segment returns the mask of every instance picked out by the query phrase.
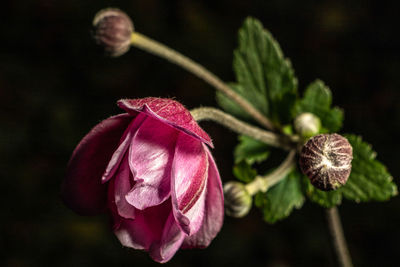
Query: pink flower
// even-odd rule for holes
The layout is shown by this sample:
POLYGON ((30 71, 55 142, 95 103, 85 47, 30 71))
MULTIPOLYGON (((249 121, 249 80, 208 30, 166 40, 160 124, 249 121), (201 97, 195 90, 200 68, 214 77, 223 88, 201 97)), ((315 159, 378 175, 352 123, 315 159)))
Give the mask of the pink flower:
POLYGON ((187 110, 179 103, 171 99, 151 98, 144 99, 120 100, 117 104, 127 112, 107 119, 95 126, 82 140, 73 153, 68 166, 67 175, 62 187, 62 195, 66 204, 79 214, 92 215, 108 210, 112 216, 114 232, 124 246, 148 251, 155 261, 168 262, 179 248, 207 247, 219 231, 223 222, 223 194, 218 170, 207 145, 212 146, 211 139, 198 125, 187 110))

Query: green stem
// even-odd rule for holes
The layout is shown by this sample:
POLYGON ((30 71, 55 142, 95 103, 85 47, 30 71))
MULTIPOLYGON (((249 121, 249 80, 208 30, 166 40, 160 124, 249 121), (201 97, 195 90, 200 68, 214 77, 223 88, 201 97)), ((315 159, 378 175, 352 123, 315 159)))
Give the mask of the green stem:
POLYGON ((284 150, 289 150, 295 146, 291 141, 288 136, 282 135, 264 130, 241 121, 230 115, 218 109, 210 107, 202 107, 191 110, 192 115, 196 121, 207 120, 214 121, 226 127, 239 134, 242 134, 251 137, 256 140, 260 141, 271 146, 286 149, 284 150))
POLYGON ((271 121, 256 109, 245 99, 234 91, 219 78, 199 64, 193 61, 187 57, 168 47, 139 33, 133 32, 131 39, 131 45, 163 58, 175 64, 180 66, 195 75, 226 95, 229 98, 235 102, 257 121, 267 129, 274 130, 275 128, 271 121))
POLYGON ((340 216, 337 207, 331 207, 333 208, 326 209, 326 213, 328 224, 336 254, 341 267, 351 267, 353 266, 351 258, 346 241, 340 219, 340 216))
POLYGON ((295 158, 296 152, 295 150, 291 150, 286 158, 279 167, 269 174, 265 176, 258 176, 250 183, 246 185, 246 190, 250 195, 254 195, 259 192, 266 192, 270 188, 279 182, 286 177, 295 165, 295 158))

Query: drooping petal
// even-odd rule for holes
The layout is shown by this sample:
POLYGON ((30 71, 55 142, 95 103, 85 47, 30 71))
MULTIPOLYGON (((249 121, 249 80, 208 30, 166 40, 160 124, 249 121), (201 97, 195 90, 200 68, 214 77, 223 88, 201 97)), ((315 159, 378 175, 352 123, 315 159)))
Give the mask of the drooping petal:
POLYGON ((137 132, 131 141, 129 152, 129 163, 132 173, 135 173, 135 178, 136 183, 130 192, 126 195, 126 200, 135 207, 142 210, 148 207, 158 205, 167 199, 170 195, 171 169, 173 158, 175 145, 178 131, 174 128, 157 120, 152 117, 148 117, 137 132))
POLYGON ((200 227, 204 212, 204 208, 205 188, 207 183, 208 167, 208 162, 205 147, 200 141, 184 133, 180 133, 176 144, 175 151, 174 160, 172 168, 171 193, 171 200, 172 200, 174 216, 182 230, 188 235, 196 233, 200 227))
POLYGON ((128 160, 128 156, 126 153, 125 155, 119 167, 119 168, 114 177, 115 181, 114 186, 115 184, 115 202, 117 209, 119 215, 124 218, 130 219, 134 219, 135 209, 133 206, 126 201, 125 197, 132 188, 134 184, 133 176, 129 167, 128 160))
POLYGON ((224 215, 224 205, 223 192, 220 178, 218 170, 210 152, 206 146, 205 148, 208 155, 209 164, 208 175, 208 182, 206 192, 205 209, 205 213, 203 217, 202 225, 198 232, 191 236, 187 236, 182 244, 182 248, 206 248, 215 237, 222 227, 224 215))
POLYGON ((175 254, 180 247, 185 237, 185 235, 178 226, 172 213, 171 213, 166 222, 161 239, 158 243, 153 245, 150 249, 150 255, 156 262, 164 263, 170 260, 175 254))
POLYGON ((101 177, 113 153, 118 146, 121 137, 132 119, 132 115, 123 114, 108 118, 97 125, 83 138, 74 151, 69 162, 67 169, 66 177, 63 182, 61 193, 63 199, 67 206, 80 214, 92 215, 103 211, 106 205, 106 185, 101 185, 101 177))
POLYGON ((120 164, 122 159, 127 151, 134 135, 141 125, 141 124, 149 117, 142 113, 139 113, 137 116, 126 129, 121 139, 118 148, 114 152, 103 174, 102 178, 102 182, 104 183, 111 179, 117 170, 120 164))
POLYGON ((115 212, 113 214, 114 220, 120 223, 115 225, 114 232, 117 237, 123 246, 130 247, 136 249, 143 249, 148 251, 159 243, 163 235, 166 222, 171 213, 171 202, 167 201, 157 206, 148 208, 144 210, 135 210, 135 219, 125 219, 118 216, 115 212))
POLYGON ((142 112, 174 127, 196 138, 212 147, 213 147, 211 139, 207 134, 197 123, 193 118, 190 113, 183 105, 176 101, 171 99, 167 99, 151 97, 138 99, 125 99, 118 101, 118 105, 127 112, 130 113, 142 112))

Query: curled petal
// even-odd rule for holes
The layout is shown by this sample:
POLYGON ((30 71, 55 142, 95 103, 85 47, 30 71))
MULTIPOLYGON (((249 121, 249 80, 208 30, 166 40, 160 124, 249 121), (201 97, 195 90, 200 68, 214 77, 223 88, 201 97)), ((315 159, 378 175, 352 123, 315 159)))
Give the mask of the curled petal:
POLYGON ((103 174, 102 178, 102 182, 104 183, 111 179, 117 170, 129 146, 134 135, 141 125, 146 119, 148 117, 144 114, 140 113, 131 123, 125 131, 120 141, 118 148, 114 152, 103 174))
POLYGON ((204 208, 205 188, 207 184, 207 177, 208 163, 206 151, 204 145, 196 139, 181 132, 176 143, 174 160, 172 168, 171 193, 171 200, 172 200, 174 216, 182 230, 188 235, 194 234, 200 228, 202 219, 204 214, 204 208))
POLYGON ((136 183, 132 190, 127 194, 126 198, 129 203, 137 208, 142 210, 152 206, 158 205, 167 199, 170 196, 171 168, 176 140, 178 133, 176 129, 149 116, 136 133, 131 142, 129 153, 129 163, 131 170, 135 175, 134 179, 136 183))
POLYGON ((130 190, 132 189, 134 181, 133 180, 133 176, 130 170, 128 162, 128 155, 125 155, 123 159, 115 176, 115 190, 114 192, 115 202, 118 214, 123 218, 134 219, 135 210, 134 206, 133 206, 126 201, 125 197, 130 190))
POLYGON ((74 151, 69 162, 67 169, 66 177, 63 182, 61 193, 63 199, 67 206, 80 214, 90 215, 99 213, 103 211, 106 205, 106 185, 101 185, 101 177, 113 153, 117 147, 121 137, 124 131, 133 117, 127 114, 121 114, 108 118, 97 125, 83 138, 74 151))
POLYGON ((210 243, 215 237, 222 227, 224 215, 224 205, 223 192, 220 177, 215 163, 212 156, 207 147, 205 147, 208 157, 209 162, 208 177, 208 181, 206 191, 205 207, 203 219, 201 226, 198 232, 191 236, 187 236, 182 244, 182 248, 202 248, 207 247, 210 243))
POLYGON ((193 118, 190 113, 183 105, 176 101, 171 99, 166 99, 151 97, 147 98, 139 99, 124 99, 118 101, 118 105, 127 112, 130 113, 142 112, 174 127, 196 138, 212 147, 213 147, 211 139, 204 130, 203 131, 193 118))

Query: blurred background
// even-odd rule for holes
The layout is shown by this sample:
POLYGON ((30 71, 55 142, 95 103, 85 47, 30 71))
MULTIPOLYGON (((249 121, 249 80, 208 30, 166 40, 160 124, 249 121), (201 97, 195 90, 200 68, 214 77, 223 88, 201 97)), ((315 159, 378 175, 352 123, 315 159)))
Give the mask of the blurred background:
MULTIPOLYGON (((344 131, 362 134, 365 140, 373 144, 379 159, 386 164, 398 185, 400 176, 398 131, 400 127, 400 37, 396 23, 399 19, 397 1, 345 0, 303 1, 273 0, 221 0, 217 1, 173 0, 88 1, 2 0, 0 56, 0 174, 1 181, 0 266, 158 266, 144 252, 123 248, 109 229, 107 217, 80 217, 64 206, 59 197, 60 187, 68 160, 76 144, 93 126, 106 117, 121 112, 115 104, 118 99, 151 96, 174 97, 189 108, 205 105, 215 106, 214 89, 180 68, 136 49, 119 58, 106 58, 91 38, 91 21, 97 10, 107 7, 119 7, 131 16, 137 30, 180 51, 199 62, 226 81, 234 80, 231 64, 233 51, 237 43, 237 31, 247 15, 258 17, 279 42, 286 56, 290 58, 299 79, 299 88, 302 93, 305 86, 316 78, 322 79, 332 90, 335 104, 345 109, 344 131)), ((335 266, 323 210, 308 201, 301 210, 295 210, 289 218, 270 226, 261 220, 261 213, 255 209, 243 220, 226 218, 224 227, 208 249, 178 252, 166 266, 335 266)), ((355 266, 398 266, 400 201, 397 197, 388 202, 356 204, 345 201, 340 208, 344 228, 355 266)), ((237 136, 218 125, 206 122, 201 124, 215 141, 214 154, 224 182, 232 179, 232 151, 237 136)))

